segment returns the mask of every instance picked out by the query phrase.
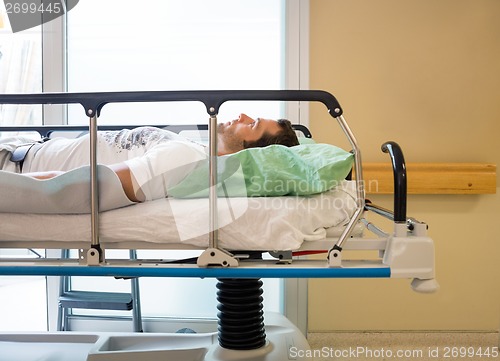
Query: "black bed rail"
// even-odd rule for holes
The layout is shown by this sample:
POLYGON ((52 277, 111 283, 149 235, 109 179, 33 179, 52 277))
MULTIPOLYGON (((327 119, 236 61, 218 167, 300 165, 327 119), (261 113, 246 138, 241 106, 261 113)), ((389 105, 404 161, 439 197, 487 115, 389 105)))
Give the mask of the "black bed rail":
POLYGON ((400 147, 396 142, 390 141, 384 143, 381 148, 384 153, 389 153, 392 163, 394 178, 394 223, 406 223, 407 199, 407 175, 405 161, 403 153, 400 147))
POLYGON ((326 91, 316 90, 228 90, 210 91, 151 91, 129 92, 107 92, 85 93, 50 93, 28 94, 0 94, 0 104, 80 104, 84 107, 86 115, 90 117, 99 116, 103 106, 109 103, 142 102, 183 101, 198 101, 204 103, 209 116, 218 114, 220 106, 227 101, 313 101, 323 103, 328 109, 331 115, 335 117, 342 115, 342 109, 334 96, 326 91))

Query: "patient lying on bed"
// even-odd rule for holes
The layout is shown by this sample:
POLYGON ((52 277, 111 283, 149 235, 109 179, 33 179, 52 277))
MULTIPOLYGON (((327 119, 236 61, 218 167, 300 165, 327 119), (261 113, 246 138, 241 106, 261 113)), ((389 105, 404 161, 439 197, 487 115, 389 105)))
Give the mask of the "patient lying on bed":
MULTIPOLYGON (((98 131, 97 152, 98 163, 106 165, 117 174, 126 195, 131 201, 138 202, 166 197, 169 189, 178 183, 197 166, 199 162, 208 159, 208 152, 205 145, 197 143, 166 130, 150 127, 142 127, 131 130, 111 131, 98 131)), ((31 148, 22 162, 13 162, 10 157, 16 148, 32 141, 20 138, 0 140, 0 170, 24 174, 39 179, 49 179, 65 172, 88 164, 88 156, 90 152, 88 136, 74 139, 56 138, 31 148)), ((298 139, 289 121, 284 119, 276 120, 259 118, 255 119, 241 113, 238 118, 232 121, 218 124, 218 155, 231 154, 247 148, 262 147, 273 144, 291 146, 298 145, 298 139)))

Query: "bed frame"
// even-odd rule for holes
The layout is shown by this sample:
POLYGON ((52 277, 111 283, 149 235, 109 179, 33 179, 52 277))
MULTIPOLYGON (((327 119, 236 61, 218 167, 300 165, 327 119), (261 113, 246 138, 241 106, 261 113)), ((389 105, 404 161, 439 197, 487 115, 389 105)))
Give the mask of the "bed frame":
MULTIPOLYGON (((81 104, 89 119, 91 183, 91 232, 88 245, 80 253, 79 259, 40 259, 35 262, 31 260, 11 259, 0 261, 0 275, 102 276, 135 277, 214 277, 219 279, 221 289, 228 289, 228 295, 242 290, 243 285, 236 285, 231 280, 246 280, 252 284, 250 288, 260 289, 254 280, 261 278, 411 278, 413 290, 424 292, 434 292, 438 287, 435 276, 433 240, 427 235, 427 224, 406 216, 406 196, 407 182, 404 156, 399 146, 394 142, 387 142, 382 147, 382 151, 390 155, 394 176, 394 212, 365 201, 361 155, 358 144, 343 115, 343 111, 335 97, 326 91, 280 91, 182 91, 75 93, 9 94, 0 95, 0 104, 81 104), (266 260, 233 253, 221 248, 218 243, 216 190, 217 178, 217 143, 216 128, 219 109, 224 102, 241 100, 284 101, 302 101, 319 102, 325 105, 329 113, 337 122, 349 141, 354 155, 354 180, 356 184, 356 209, 350 221, 337 239, 324 243, 321 250, 327 255, 324 259, 293 257, 318 252, 317 244, 310 243, 298 252, 278 252, 273 254, 279 260, 266 260), (99 239, 98 184, 97 179, 96 144, 98 124, 97 120, 104 106, 109 103, 140 102, 167 102, 198 101, 205 105, 209 118, 206 128, 209 134, 210 164, 209 222, 210 226, 209 247, 201 252, 195 263, 177 264, 155 260, 108 260, 99 239), (378 250, 379 258, 374 260, 344 259, 342 250, 378 250), (393 221, 393 230, 387 233, 363 217, 366 210, 393 221), (355 228, 361 226, 375 234, 375 239, 355 236, 355 228)), ((219 342, 223 349, 239 350, 262 349, 270 343, 260 331, 264 324, 257 326, 258 342, 242 340, 221 328, 219 342)), ((52 130, 76 130, 71 126, 25 126, 15 130, 35 130, 43 136, 49 136, 52 130)), ((2 248, 30 247, 21 243, 14 245, 9 243, 2 248)), ((226 320, 226 315, 218 322, 239 323, 238 318, 226 320)), ((13 131, 14 127, 0 127, 0 131, 13 131)), ((307 130, 306 137, 311 137, 307 130)))

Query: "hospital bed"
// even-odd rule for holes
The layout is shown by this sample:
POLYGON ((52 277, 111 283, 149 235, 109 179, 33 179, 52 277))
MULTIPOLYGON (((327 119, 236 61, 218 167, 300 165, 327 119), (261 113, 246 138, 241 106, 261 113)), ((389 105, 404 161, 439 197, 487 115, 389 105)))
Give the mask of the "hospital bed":
MULTIPOLYGON (((3 211, 0 215, 0 248, 17 248, 79 249, 79 256, 75 259, 8 259, 0 261, 0 275, 103 276, 128 277, 213 277, 218 279, 219 329, 217 335, 184 335, 179 347, 179 335, 82 335, 81 344, 89 345, 82 353, 82 359, 101 360, 171 357, 202 360, 271 359, 285 359, 291 347, 307 348, 307 341, 288 321, 273 315, 263 325, 259 278, 409 278, 413 289, 420 292, 434 292, 438 287, 435 277, 433 240, 427 235, 427 224, 406 216, 406 171, 403 153, 395 141, 383 144, 382 150, 389 154, 394 174, 394 211, 387 210, 365 200, 361 155, 358 144, 343 115, 343 111, 335 97, 324 91, 158 91, 151 92, 10 94, 0 95, 0 104, 81 104, 89 120, 90 157, 88 170, 89 180, 89 214, 40 214, 3 211), (222 104, 229 101, 305 101, 322 103, 337 122, 352 147, 353 176, 327 191, 302 197, 293 196, 271 197, 225 197, 218 194, 219 176, 216 129, 217 117, 222 104), (200 127, 209 135, 208 196, 192 199, 169 198, 101 211, 99 202, 102 197, 98 176, 105 171, 96 161, 96 145, 98 117, 106 104, 130 102, 179 102, 198 101, 205 105, 209 117, 208 124, 200 127), (105 249, 127 249, 198 250, 200 255, 191 260, 138 259, 120 260, 106 258, 105 249), (388 218, 392 223, 392 230, 382 230, 367 214, 388 218), (344 258, 345 251, 375 251, 377 257, 368 259, 351 255, 344 258), (260 254, 268 251, 272 257, 265 260, 260 254), (47 225, 64 224, 63 230, 47 225), (242 314, 242 309, 250 309, 250 315, 242 314), (193 223, 193 218, 206 220, 193 223)), ((70 126, 26 126, 16 130, 39 132, 45 138, 55 131, 77 130, 70 126)), ((27 335, 0 335, 0 341, 15 348, 16 342, 29 342, 37 339, 27 335)), ((51 344, 78 343, 77 339, 56 333, 45 339, 49 349, 51 344)), ((307 129, 297 126, 305 138, 312 137, 307 129)), ((12 131, 13 127, 0 127, 0 131, 12 131)))

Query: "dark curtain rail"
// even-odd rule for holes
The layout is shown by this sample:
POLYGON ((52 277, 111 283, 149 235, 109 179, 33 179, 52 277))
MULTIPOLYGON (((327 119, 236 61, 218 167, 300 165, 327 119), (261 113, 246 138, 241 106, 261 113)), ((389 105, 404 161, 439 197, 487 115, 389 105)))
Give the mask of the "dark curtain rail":
POLYGON ((138 102, 195 101, 203 102, 209 115, 214 115, 218 114, 220 106, 227 101, 311 101, 323 103, 333 117, 342 116, 342 109, 334 96, 326 91, 316 90, 222 90, 218 91, 151 91, 129 92, 107 92, 85 93, 51 93, 29 94, 0 94, 0 104, 80 104, 84 107, 86 115, 90 117, 100 114, 103 106, 109 103, 138 102))

